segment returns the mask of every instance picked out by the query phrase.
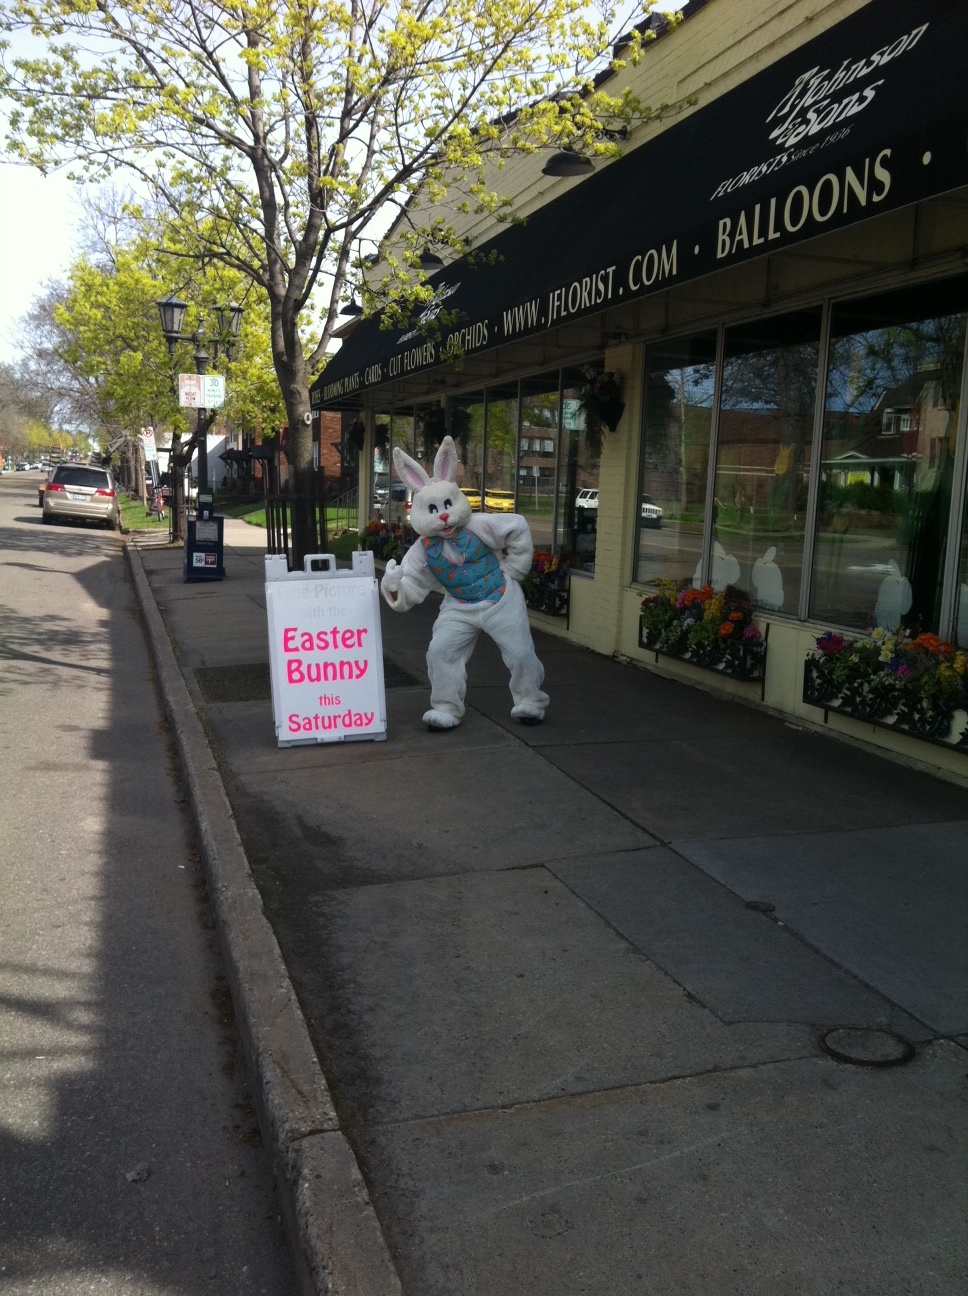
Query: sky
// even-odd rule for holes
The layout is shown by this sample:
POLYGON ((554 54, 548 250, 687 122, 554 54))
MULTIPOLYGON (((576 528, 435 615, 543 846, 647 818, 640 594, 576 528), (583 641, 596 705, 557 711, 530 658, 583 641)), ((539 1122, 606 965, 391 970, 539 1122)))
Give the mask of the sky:
POLYGON ((62 276, 74 258, 80 213, 77 186, 60 173, 45 177, 31 169, 0 162, 0 363, 13 363, 18 351, 19 323, 48 280, 62 276))

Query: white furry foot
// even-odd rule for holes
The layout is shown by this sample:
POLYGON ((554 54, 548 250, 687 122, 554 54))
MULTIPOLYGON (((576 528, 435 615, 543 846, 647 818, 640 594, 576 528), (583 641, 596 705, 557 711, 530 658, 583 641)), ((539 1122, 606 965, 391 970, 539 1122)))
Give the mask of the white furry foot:
POLYGON ((438 710, 432 709, 423 715, 422 719, 430 731, 443 731, 455 728, 460 724, 460 720, 452 714, 438 710))
POLYGON ((512 707, 511 716, 521 724, 533 726, 542 723, 544 718, 544 710, 532 704, 524 703, 512 707))

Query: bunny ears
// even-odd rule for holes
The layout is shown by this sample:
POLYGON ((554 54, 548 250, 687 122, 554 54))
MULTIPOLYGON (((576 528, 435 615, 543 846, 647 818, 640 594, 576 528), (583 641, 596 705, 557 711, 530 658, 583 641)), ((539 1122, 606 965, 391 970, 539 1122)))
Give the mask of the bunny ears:
POLYGON ((403 451, 398 445, 393 448, 393 462, 398 478, 413 490, 417 492, 432 481, 456 481, 458 458, 455 443, 450 435, 443 438, 435 458, 433 470, 433 479, 429 477, 422 465, 403 451))

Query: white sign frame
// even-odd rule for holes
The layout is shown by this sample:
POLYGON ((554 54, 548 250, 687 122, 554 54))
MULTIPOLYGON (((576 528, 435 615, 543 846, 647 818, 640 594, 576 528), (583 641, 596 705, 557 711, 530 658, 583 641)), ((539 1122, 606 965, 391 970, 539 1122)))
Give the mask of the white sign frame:
POLYGON ((178 374, 179 396, 179 407, 202 409, 215 409, 224 407, 226 391, 224 374, 189 374, 178 374))
POLYGON ((337 569, 335 556, 328 554, 306 556, 303 572, 288 573, 285 555, 266 555, 266 596, 273 716, 278 747, 352 741, 385 741, 387 736, 386 702, 379 595, 372 552, 355 552, 350 570, 337 569))

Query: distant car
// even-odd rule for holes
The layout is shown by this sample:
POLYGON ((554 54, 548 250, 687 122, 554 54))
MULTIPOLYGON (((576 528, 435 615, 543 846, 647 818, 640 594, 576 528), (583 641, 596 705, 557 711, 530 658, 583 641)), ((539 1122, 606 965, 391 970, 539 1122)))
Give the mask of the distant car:
POLYGON ((512 513, 514 509, 514 493, 510 491, 502 491, 485 489, 484 496, 484 512, 512 513))
POLYGON ((661 528, 663 512, 662 508, 656 504, 650 495, 643 495, 641 505, 641 518, 643 526, 655 529, 661 528))
POLYGON ((72 463, 62 463, 55 468, 44 492, 43 505, 43 522, 50 524, 68 518, 101 522, 106 528, 113 529, 120 524, 120 514, 116 488, 112 475, 108 470, 72 463))
POLYGON ((576 509, 583 510, 597 510, 599 493, 598 489, 587 488, 578 491, 576 498, 576 509))
POLYGON ((481 511, 482 499, 479 491, 469 487, 461 487, 461 492, 467 499, 473 511, 481 511))
POLYGON ((20 472, 26 472, 28 469, 28 465, 25 463, 18 463, 15 467, 15 471, 20 472))

